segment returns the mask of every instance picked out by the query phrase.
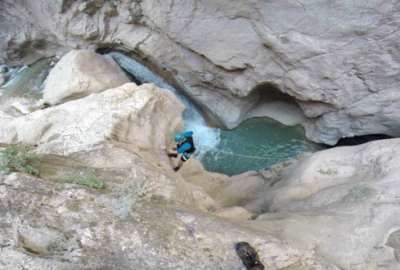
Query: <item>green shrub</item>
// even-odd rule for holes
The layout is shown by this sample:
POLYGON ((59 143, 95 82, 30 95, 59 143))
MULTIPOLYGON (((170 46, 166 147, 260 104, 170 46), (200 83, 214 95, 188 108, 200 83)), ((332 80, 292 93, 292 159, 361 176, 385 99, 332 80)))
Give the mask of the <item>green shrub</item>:
POLYGON ((20 144, 13 145, 5 149, 1 150, 2 162, 0 169, 3 170, 5 174, 9 174, 13 172, 21 172, 30 174, 36 176, 40 174, 39 169, 34 165, 37 160, 37 156, 34 152, 34 147, 22 143, 18 143, 20 144))
POLYGON ((76 175, 72 175, 68 178, 67 179, 63 179, 61 180, 70 183, 86 186, 93 188, 100 189, 101 189, 105 188, 105 184, 102 180, 95 177, 92 172, 88 171, 87 170, 83 176, 83 179, 78 178, 76 175))

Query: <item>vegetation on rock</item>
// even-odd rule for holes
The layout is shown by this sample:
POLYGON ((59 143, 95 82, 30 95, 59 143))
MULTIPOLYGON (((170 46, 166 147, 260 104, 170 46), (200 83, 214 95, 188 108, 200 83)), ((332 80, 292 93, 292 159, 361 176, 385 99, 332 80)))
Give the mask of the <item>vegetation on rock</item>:
POLYGON ((115 212, 124 217, 131 216, 138 219, 138 215, 134 212, 135 208, 139 207, 137 201, 148 193, 149 189, 148 184, 149 186, 149 182, 141 179, 135 180, 135 184, 133 184, 133 181, 127 181, 123 184, 116 188, 117 192, 125 193, 126 195, 120 197, 118 201, 114 204, 115 212))
POLYGON ((76 175, 72 175, 68 178, 64 179, 61 179, 65 182, 81 185, 86 186, 93 188, 100 189, 104 189, 106 185, 105 184, 102 180, 95 177, 91 171, 86 171, 84 175, 83 176, 83 180, 82 178, 78 178, 76 175))
POLYGON ((9 174, 13 172, 19 172, 26 173, 37 176, 41 173, 37 167, 36 167, 35 163, 37 160, 37 156, 34 151, 34 147, 23 143, 18 143, 20 144, 13 145, 2 150, 1 149, 2 163, 0 167, 5 174, 9 174))

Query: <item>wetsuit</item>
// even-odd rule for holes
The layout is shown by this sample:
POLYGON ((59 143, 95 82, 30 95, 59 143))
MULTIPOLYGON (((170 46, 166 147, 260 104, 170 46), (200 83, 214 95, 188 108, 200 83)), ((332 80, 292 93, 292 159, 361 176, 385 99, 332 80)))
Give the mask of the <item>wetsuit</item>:
POLYGON ((182 152, 182 155, 181 160, 184 162, 188 160, 195 151, 196 149, 194 145, 193 139, 192 136, 187 136, 189 137, 185 137, 185 142, 181 143, 179 143, 175 146, 177 147, 177 151, 180 155, 182 152))

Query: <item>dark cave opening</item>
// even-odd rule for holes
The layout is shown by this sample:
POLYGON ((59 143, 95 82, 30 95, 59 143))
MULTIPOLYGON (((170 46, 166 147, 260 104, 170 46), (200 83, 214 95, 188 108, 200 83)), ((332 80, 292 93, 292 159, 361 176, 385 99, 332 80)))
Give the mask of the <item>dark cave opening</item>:
POLYGON ((281 101, 285 102, 299 106, 297 103, 295 98, 287 94, 280 91, 278 87, 270 83, 262 83, 253 88, 249 95, 248 94, 247 99, 255 102, 253 106, 257 106, 261 104, 269 103, 275 101, 281 101))
POLYGON ((388 135, 382 134, 368 134, 370 135, 353 136, 355 137, 342 138, 333 146, 326 146, 329 148, 344 146, 353 146, 362 144, 377 140, 389 139, 393 138, 395 138, 388 135))

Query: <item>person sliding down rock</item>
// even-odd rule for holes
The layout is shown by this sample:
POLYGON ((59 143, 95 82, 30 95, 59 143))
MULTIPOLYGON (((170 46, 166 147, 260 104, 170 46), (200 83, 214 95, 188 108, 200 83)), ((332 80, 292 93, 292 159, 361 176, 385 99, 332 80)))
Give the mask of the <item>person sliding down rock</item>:
POLYGON ((265 268, 264 266, 259 260, 258 254, 252 246, 246 242, 241 242, 236 244, 235 248, 238 255, 242 260, 247 270, 264 270, 265 268))
POLYGON ((168 152, 168 156, 173 158, 177 158, 178 154, 182 154, 182 156, 178 163, 178 167, 177 165, 173 170, 176 172, 181 168, 184 162, 188 160, 195 151, 196 149, 194 146, 193 137, 192 139, 193 132, 191 131, 187 131, 189 132, 181 133, 176 133, 174 136, 174 140, 179 143, 175 146, 171 148, 162 147, 162 149, 166 150, 168 152))

